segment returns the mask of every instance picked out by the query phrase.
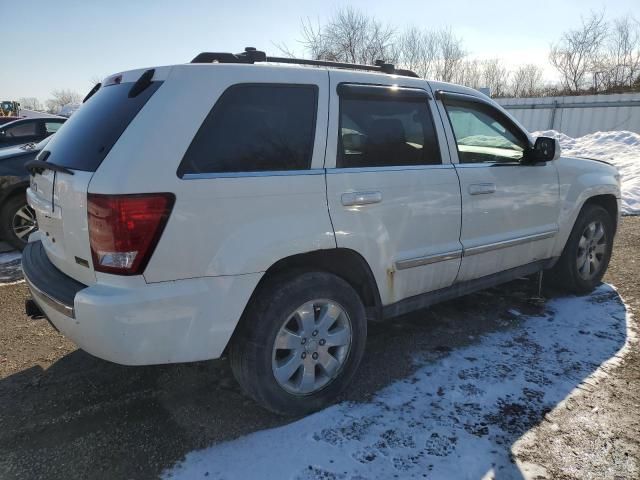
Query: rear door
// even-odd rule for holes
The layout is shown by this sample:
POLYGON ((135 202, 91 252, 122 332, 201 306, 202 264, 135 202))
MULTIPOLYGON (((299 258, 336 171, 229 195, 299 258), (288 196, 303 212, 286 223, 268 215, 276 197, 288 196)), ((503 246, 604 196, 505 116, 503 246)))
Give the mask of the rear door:
POLYGON ((46 169, 31 177, 31 185, 27 192, 28 202, 36 210, 41 240, 52 263, 64 273, 85 284, 95 283, 95 275, 92 264, 87 221, 87 193, 89 184, 94 174, 128 125, 163 82, 155 79, 147 87, 136 95, 130 96, 129 92, 142 72, 138 71, 116 76, 87 101, 57 132, 37 158, 67 168, 69 173, 46 169))
POLYGON ((435 107, 426 83, 407 78, 336 71, 331 71, 331 112, 326 164, 328 204, 338 246, 358 251, 369 264, 378 283, 383 304, 390 304, 405 298, 451 285, 457 275, 461 256, 461 246, 459 241, 461 212, 459 182, 454 168, 450 163, 441 122, 434 120, 435 107))
POLYGON ((524 159, 525 150, 530 148, 528 137, 505 114, 483 99, 464 94, 439 92, 445 112, 446 127, 451 128, 453 143, 451 150, 457 158, 456 168, 460 179, 462 198, 462 228, 461 237, 464 253, 458 281, 465 281, 503 271, 550 257, 558 227, 559 205, 558 176, 554 162, 527 163, 524 159))

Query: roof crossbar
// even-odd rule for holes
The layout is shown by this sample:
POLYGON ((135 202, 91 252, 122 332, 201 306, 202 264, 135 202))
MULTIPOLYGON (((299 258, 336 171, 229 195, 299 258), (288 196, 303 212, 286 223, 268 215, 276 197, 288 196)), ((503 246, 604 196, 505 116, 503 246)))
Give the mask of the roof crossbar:
POLYGON ((318 60, 312 60, 283 57, 273 57, 267 56, 265 52, 257 50, 252 47, 247 47, 243 53, 235 54, 220 52, 203 52, 197 55, 190 63, 232 63, 251 64, 261 62, 269 62, 302 65, 321 66, 333 68, 370 71, 418 78, 418 76, 414 71, 403 69, 396 69, 394 65, 381 60, 377 60, 375 65, 358 64, 318 60))

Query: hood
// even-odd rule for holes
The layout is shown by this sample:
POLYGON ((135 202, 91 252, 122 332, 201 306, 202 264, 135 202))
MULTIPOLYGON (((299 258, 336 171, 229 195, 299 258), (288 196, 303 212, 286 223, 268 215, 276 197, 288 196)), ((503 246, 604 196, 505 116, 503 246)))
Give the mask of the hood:
POLYGON ((588 157, 574 156, 570 157, 566 157, 568 158, 572 158, 578 160, 583 160, 597 162, 605 164, 610 166, 615 167, 612 163, 601 159, 597 159, 588 157))

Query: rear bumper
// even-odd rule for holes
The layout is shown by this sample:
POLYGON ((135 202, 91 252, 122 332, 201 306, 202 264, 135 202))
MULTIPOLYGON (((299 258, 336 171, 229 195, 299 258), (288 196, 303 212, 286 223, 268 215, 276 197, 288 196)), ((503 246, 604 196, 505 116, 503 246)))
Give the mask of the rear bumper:
POLYGON ((141 285, 133 288, 99 284, 85 286, 62 273, 49 261, 40 241, 29 244, 23 253, 23 269, 26 281, 36 302, 53 325, 82 349, 100 358, 124 365, 146 365, 196 361, 217 358, 222 354, 249 299, 262 274, 255 274, 221 277, 209 277, 141 285))

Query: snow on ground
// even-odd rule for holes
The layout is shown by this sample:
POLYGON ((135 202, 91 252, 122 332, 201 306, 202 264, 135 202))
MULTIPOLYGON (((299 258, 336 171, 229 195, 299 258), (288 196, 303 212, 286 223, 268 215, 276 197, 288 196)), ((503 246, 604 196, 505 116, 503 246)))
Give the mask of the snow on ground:
POLYGON ((524 317, 518 311, 519 325, 510 330, 487 334, 474 345, 442 352, 437 360, 416 357, 417 371, 409 378, 395 382, 381 391, 369 402, 340 404, 283 427, 259 432, 189 454, 183 462, 162 474, 165 479, 351 479, 434 478, 438 479, 533 478, 544 469, 539 466, 512 462, 515 442, 540 421, 545 413, 562 405, 563 400, 586 379, 602 371, 603 363, 617 361, 627 339, 627 312, 616 291, 608 285, 602 285, 591 296, 559 298, 548 302, 544 316, 524 317))
POLYGON ((562 154, 568 156, 584 157, 604 160, 615 165, 622 175, 622 213, 627 214, 640 214, 640 134, 627 131, 596 132, 577 138, 573 138, 553 130, 534 132, 532 136, 548 136, 557 137, 562 147, 562 154))
POLYGON ((22 279, 21 262, 21 253, 14 251, 4 253, 0 253, 0 285, 13 283, 22 279))

